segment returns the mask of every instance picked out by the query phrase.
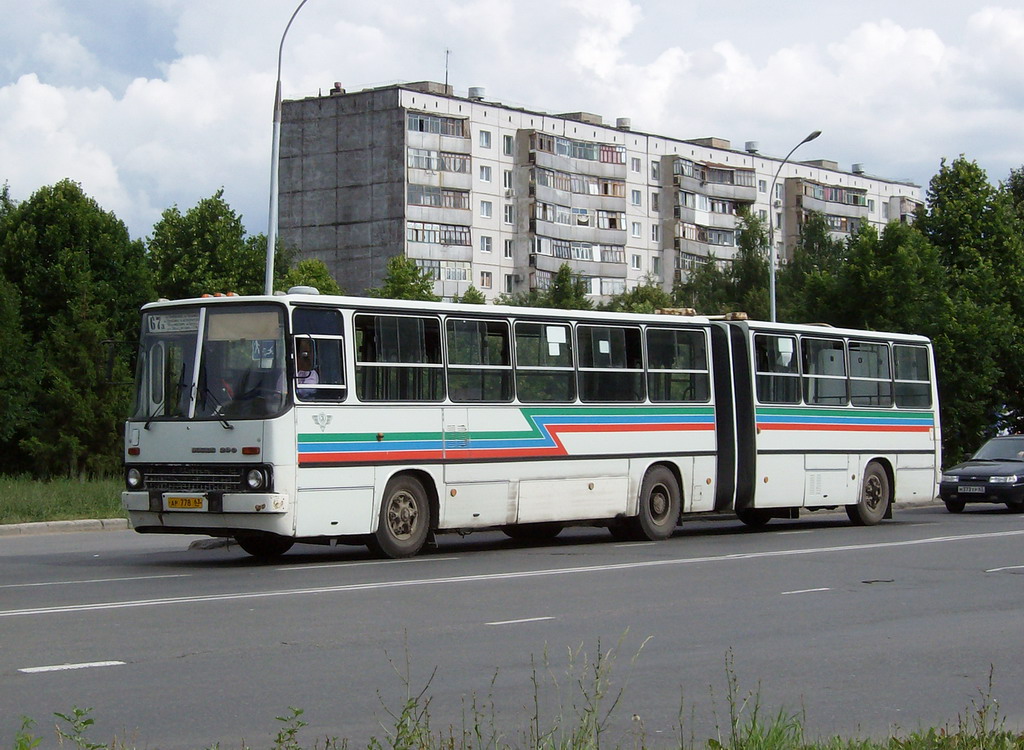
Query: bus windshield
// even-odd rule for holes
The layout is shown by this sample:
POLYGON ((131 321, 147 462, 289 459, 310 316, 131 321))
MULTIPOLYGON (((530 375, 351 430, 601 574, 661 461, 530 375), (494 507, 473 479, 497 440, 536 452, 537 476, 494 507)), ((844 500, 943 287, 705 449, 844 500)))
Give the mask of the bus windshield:
POLYGON ((262 418, 279 414, 285 405, 286 385, 285 364, 286 360, 284 310, 277 305, 211 306, 203 308, 172 309, 148 311, 143 317, 133 416, 137 419, 211 419, 262 418))

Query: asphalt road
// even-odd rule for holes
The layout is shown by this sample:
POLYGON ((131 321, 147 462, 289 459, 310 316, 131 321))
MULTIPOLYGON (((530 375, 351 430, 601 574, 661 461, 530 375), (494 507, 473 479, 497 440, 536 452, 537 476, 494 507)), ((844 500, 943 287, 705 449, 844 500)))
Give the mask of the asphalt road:
POLYGON ((151 748, 270 746, 290 705, 305 710, 304 745, 326 735, 349 737, 358 748, 372 735, 383 737, 392 712, 426 686, 432 728, 472 726, 474 701, 484 730, 496 727, 512 740, 530 730, 536 698, 542 727, 572 724, 586 702, 577 682, 592 690, 596 664, 605 664, 610 685, 605 705, 624 690, 607 726, 611 746, 631 732, 644 732, 650 745, 678 745, 678 737, 704 740, 729 724, 728 677, 738 682, 739 700, 754 692, 766 717, 781 709, 802 714, 810 735, 882 736, 893 730, 956 722, 990 690, 1011 727, 1023 727, 1024 516, 982 506, 956 517, 933 505, 897 511, 894 519, 872 528, 852 528, 843 514, 813 514, 751 532, 735 521, 693 521, 663 544, 615 543, 604 530, 575 530, 542 547, 515 543, 496 533, 441 538, 436 550, 409 561, 375 561, 361 548, 296 547, 276 564, 258 564, 237 547, 189 548, 195 537, 144 536, 122 531, 0 538, 0 742, 11 742, 23 716, 35 718, 48 746, 53 746, 53 712, 93 707, 93 741, 121 740, 151 748))

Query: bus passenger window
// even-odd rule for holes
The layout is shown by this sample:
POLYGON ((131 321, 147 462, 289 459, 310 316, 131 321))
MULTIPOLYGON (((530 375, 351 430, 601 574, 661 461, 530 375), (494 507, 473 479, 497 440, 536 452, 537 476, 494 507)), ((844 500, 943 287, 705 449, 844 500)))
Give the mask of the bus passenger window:
POLYGON ((568 325, 560 324, 519 321, 515 325, 515 373, 517 397, 523 403, 556 402, 561 403, 574 401, 576 397, 574 361, 572 348, 571 331, 568 325))
POLYGON ((448 364, 448 397, 454 402, 506 402, 512 399, 512 375, 509 325, 503 321, 466 320, 450 318, 446 321, 448 364))
POLYGON ((895 398, 897 407, 910 408, 930 408, 931 401, 930 373, 928 351, 923 346, 893 345, 895 365, 895 398))
POLYGON ((293 340, 295 396, 301 401, 338 401, 346 399, 347 390, 344 375, 343 345, 343 321, 340 311, 328 308, 297 307, 293 313, 293 340))
POLYGON ((654 402, 706 402, 710 399, 709 377, 705 336, 703 331, 691 330, 648 328, 646 332, 648 361, 648 390, 650 400, 654 402))
POLYGON ((768 404, 791 404, 800 402, 800 392, 799 369, 796 353, 796 337, 764 334, 757 334, 754 339, 755 351, 756 392, 758 402, 768 404))
POLYGON ((883 343, 869 343, 850 340, 849 346, 851 401, 854 406, 872 406, 891 407, 893 403, 892 384, 888 345, 883 343))
POLYGON ((445 389, 441 342, 440 322, 437 318, 389 315, 361 314, 355 316, 356 358, 356 387, 359 398, 364 401, 443 401, 445 389))
POLYGON ((804 401, 809 404, 844 406, 848 403, 844 341, 840 340, 812 339, 806 338, 802 340, 804 401))
POLYGON ((640 329, 628 327, 579 325, 576 329, 579 349, 579 375, 581 400, 597 402, 642 402, 645 397, 640 329))

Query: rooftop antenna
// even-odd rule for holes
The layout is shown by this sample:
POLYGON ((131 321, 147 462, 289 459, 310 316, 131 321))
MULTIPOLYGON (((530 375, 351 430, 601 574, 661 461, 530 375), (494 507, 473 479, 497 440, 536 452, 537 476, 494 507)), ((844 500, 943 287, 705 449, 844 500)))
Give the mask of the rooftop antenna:
POLYGON ((451 50, 447 49, 445 51, 445 86, 447 89, 448 83, 448 67, 450 51, 451 50))

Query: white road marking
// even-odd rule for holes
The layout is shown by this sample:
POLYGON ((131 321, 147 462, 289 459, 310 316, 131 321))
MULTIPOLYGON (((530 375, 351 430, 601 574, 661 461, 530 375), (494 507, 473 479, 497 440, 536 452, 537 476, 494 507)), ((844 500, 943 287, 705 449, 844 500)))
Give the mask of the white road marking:
POLYGON ((80 663, 21 668, 17 671, 24 673, 40 673, 84 669, 89 668, 114 666, 126 664, 122 661, 97 661, 99 662, 80 663))
POLYGON ((816 530, 808 529, 806 530, 792 530, 775 532, 781 535, 807 534, 812 533, 816 530))
POLYGON ((1017 565, 1013 566, 1008 566, 989 569, 985 571, 986 573, 1001 572, 999 571, 1018 569, 1024 568, 1024 565, 1017 565))
POLYGON ((819 588, 815 588, 800 590, 787 591, 781 592, 781 595, 786 595, 799 594, 819 592, 830 591, 831 589, 827 587, 823 587, 819 588))
POLYGON ((552 616, 540 616, 542 617, 525 618, 512 620, 488 622, 485 624, 491 626, 515 624, 543 621, 556 619, 552 616))
POLYGON ((220 601, 265 599, 289 596, 389 589, 436 585, 524 579, 649 568, 676 567, 685 565, 860 551, 998 538, 1024 535, 1024 529, 1007 531, 936 537, 914 540, 870 543, 825 547, 731 554, 664 560, 653 560, 515 572, 455 576, 449 577, 374 582, 305 588, 174 597, 7 610, 0 610, 0 618, 159 606, 178 604, 220 601))
POLYGON ((274 569, 277 571, 284 572, 296 570, 324 569, 328 568, 370 566, 396 564, 420 563, 425 562, 458 560, 459 556, 451 556, 449 557, 420 557, 404 559, 390 560, 380 560, 352 562, 327 563, 291 566, 284 566, 274 569))
POLYGON ((159 579, 191 577, 191 574, 168 574, 166 575, 158 575, 112 578, 107 578, 80 580, 54 581, 28 583, 10 584, 0 584, 0 589, 11 588, 36 587, 62 585, 70 585, 100 583, 127 581, 159 579))
POLYGON ((647 542, 637 542, 623 543, 612 545, 616 548, 623 548, 645 546, 654 546, 658 542, 649 541, 647 542))

